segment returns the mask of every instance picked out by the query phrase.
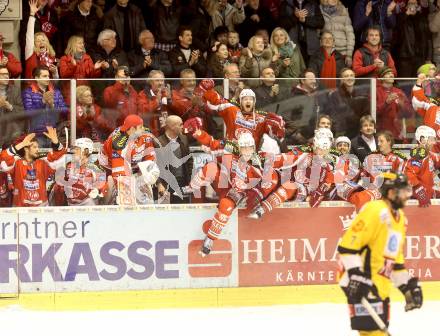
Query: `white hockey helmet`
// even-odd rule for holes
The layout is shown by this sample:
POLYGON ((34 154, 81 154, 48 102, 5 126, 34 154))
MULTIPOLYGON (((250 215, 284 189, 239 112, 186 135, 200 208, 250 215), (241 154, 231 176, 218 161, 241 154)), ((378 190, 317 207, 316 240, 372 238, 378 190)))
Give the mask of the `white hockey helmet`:
POLYGON ((89 138, 77 138, 75 142, 74 147, 77 147, 81 149, 81 153, 82 151, 83 153, 84 149, 88 149, 88 153, 90 154, 93 153, 94 146, 93 145, 93 141, 89 138))
POLYGON ((245 97, 252 97, 254 99, 254 103, 256 100, 256 96, 253 90, 249 89, 242 89, 239 96, 240 104, 242 103, 242 99, 245 97))
POLYGON ((350 146, 348 147, 351 148, 351 141, 348 137, 344 136, 339 136, 341 137, 336 138, 335 142, 335 146, 336 146, 340 143, 346 143, 350 146))
POLYGON ((332 131, 328 128, 319 128, 315 130, 315 137, 325 137, 329 138, 332 143, 334 138, 332 131))
POLYGON ((436 138, 436 134, 435 130, 428 126, 425 125, 421 125, 423 126, 419 126, 416 130, 415 135, 416 140, 420 143, 422 137, 426 139, 431 138, 429 137, 436 138))
POLYGON ((315 136, 313 139, 313 144, 315 148, 317 148, 325 150, 330 150, 332 146, 332 139, 326 136, 322 136, 316 135, 315 136))
POLYGON ((237 141, 239 147, 251 147, 251 146, 255 147, 255 141, 251 133, 249 132, 243 132, 239 134, 237 141))

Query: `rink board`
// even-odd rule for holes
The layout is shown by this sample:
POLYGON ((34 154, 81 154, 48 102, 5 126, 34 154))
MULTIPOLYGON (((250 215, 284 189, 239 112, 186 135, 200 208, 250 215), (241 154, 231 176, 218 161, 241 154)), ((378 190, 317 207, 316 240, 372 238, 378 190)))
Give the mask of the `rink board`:
MULTIPOLYGON (((343 302, 344 298, 336 283, 336 247, 339 239, 352 217, 353 208, 342 202, 324 202, 321 208, 311 209, 304 203, 286 204, 261 220, 253 221, 246 219, 241 211, 234 213, 221 239, 215 243, 213 253, 204 259, 197 253, 204 235, 200 224, 213 216, 216 205, 75 208, 71 207, 28 209, 19 208, 0 211, 0 299, 0 305, 18 304, 34 309, 83 309, 87 310, 106 309, 135 309, 177 307, 210 307, 331 302, 343 302)), ((435 201, 434 205, 426 210, 410 204, 405 210, 409 218, 408 236, 405 248, 407 267, 424 281, 424 295, 427 300, 440 300, 440 203, 435 201)))

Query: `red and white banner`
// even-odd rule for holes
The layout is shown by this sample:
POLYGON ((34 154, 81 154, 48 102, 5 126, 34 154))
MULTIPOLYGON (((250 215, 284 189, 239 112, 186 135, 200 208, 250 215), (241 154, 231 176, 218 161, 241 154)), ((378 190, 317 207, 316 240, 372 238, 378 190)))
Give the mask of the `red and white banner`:
MULTIPOLYGON (((282 208, 276 209, 260 221, 249 220, 240 213, 239 218, 239 286, 307 285, 320 284, 336 284, 337 256, 336 248, 344 230, 344 225, 348 225, 353 214, 353 207, 322 207, 313 209, 305 207, 303 208, 282 208)), ((409 220, 406 245, 405 249, 406 267, 423 281, 433 281, 440 280, 440 213, 438 205, 422 209, 415 206, 409 206, 405 210, 409 220)))

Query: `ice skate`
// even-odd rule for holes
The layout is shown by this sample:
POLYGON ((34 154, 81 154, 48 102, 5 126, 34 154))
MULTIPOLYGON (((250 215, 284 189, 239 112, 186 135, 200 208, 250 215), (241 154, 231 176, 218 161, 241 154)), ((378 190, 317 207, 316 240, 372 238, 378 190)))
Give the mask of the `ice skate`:
POLYGON ((247 218, 254 219, 259 219, 263 216, 265 212, 264 208, 260 205, 259 205, 253 209, 251 213, 247 216, 247 218))
POLYGON ((208 237, 206 237, 203 242, 202 248, 201 249, 199 253, 204 257, 210 253, 213 245, 213 240, 208 237))

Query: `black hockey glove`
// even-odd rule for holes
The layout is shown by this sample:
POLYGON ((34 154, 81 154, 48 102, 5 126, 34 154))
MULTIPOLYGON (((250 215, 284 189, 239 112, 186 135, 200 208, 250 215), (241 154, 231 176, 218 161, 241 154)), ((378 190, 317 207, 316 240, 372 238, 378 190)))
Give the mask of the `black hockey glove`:
POLYGON ((349 279, 349 283, 345 290, 349 303, 357 303, 361 301, 362 297, 367 297, 370 291, 372 290, 373 286, 372 280, 366 276, 367 275, 358 268, 354 268, 349 270, 348 271, 349 279))
POLYGON ((421 307, 423 303, 423 299, 422 290, 418 282, 418 278, 416 277, 412 277, 414 278, 409 279, 407 284, 399 286, 399 290, 402 292, 405 297, 406 303, 405 307, 405 311, 409 311, 421 307))

